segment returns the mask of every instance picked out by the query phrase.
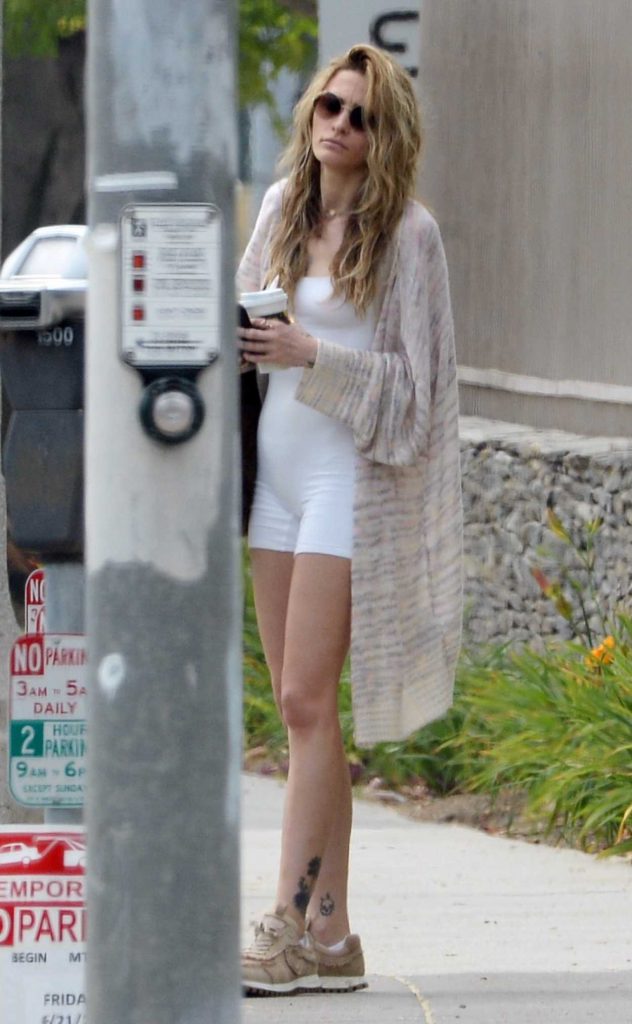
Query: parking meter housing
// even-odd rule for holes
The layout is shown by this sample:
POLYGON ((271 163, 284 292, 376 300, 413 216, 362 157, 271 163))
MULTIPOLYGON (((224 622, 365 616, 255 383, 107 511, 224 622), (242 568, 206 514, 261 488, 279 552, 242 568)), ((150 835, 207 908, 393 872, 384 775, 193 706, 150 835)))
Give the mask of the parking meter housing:
POLYGON ((83 548, 83 396, 85 307, 87 268, 82 242, 86 230, 84 226, 68 225, 37 229, 6 260, 0 272, 0 365, 3 389, 3 468, 6 484, 9 537, 17 547, 45 560, 82 558, 83 548))

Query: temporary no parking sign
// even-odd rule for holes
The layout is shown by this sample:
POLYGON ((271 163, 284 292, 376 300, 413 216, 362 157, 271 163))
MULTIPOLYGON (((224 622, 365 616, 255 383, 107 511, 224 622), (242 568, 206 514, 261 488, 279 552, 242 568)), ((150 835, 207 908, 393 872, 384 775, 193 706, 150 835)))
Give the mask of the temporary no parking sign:
POLYGON ((36 825, 32 826, 0 825, 0 1023, 5 1024, 86 1024, 84 975, 85 951, 85 836, 82 829, 69 826, 36 825))
POLYGON ((87 657, 85 636, 78 634, 28 634, 18 638, 12 648, 10 667, 9 787, 14 799, 25 806, 79 806, 83 804, 86 765, 86 742, 87 692, 86 685, 87 657))

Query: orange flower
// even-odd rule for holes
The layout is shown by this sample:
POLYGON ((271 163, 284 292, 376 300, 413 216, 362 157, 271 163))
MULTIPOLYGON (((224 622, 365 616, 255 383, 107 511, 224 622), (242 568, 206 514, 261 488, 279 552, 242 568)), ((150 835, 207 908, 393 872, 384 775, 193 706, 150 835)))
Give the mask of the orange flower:
POLYGON ((617 644, 613 636, 607 636, 601 644, 591 650, 590 654, 584 659, 586 666, 590 668, 610 664, 614 661, 614 649, 617 644))

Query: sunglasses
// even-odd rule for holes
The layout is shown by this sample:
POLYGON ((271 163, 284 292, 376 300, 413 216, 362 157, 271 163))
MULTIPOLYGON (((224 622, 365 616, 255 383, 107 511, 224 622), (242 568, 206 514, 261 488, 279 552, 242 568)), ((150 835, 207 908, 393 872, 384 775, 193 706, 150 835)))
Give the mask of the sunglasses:
MULTIPOLYGON (((338 116, 343 109, 347 107, 346 103, 338 97, 335 93, 327 91, 322 93, 317 96, 314 102, 314 111, 317 111, 319 115, 325 119, 332 119, 338 116)), ((361 132, 365 131, 368 123, 373 126, 373 118, 367 118, 363 107, 359 105, 349 109, 349 123, 352 129, 361 132)))

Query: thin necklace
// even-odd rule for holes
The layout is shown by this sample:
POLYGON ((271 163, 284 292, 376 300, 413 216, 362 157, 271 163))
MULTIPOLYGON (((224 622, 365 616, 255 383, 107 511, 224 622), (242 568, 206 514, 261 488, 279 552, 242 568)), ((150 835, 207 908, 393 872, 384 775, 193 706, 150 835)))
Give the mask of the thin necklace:
POLYGON ((352 216, 357 215, 359 211, 355 210, 347 210, 339 211, 335 209, 331 209, 327 210, 322 210, 322 217, 327 220, 331 220, 337 217, 348 216, 352 216))
POLYGON ((321 210, 321 216, 326 220, 332 220, 336 217, 353 217, 360 211, 354 210, 338 210, 334 207, 328 210, 321 210))

